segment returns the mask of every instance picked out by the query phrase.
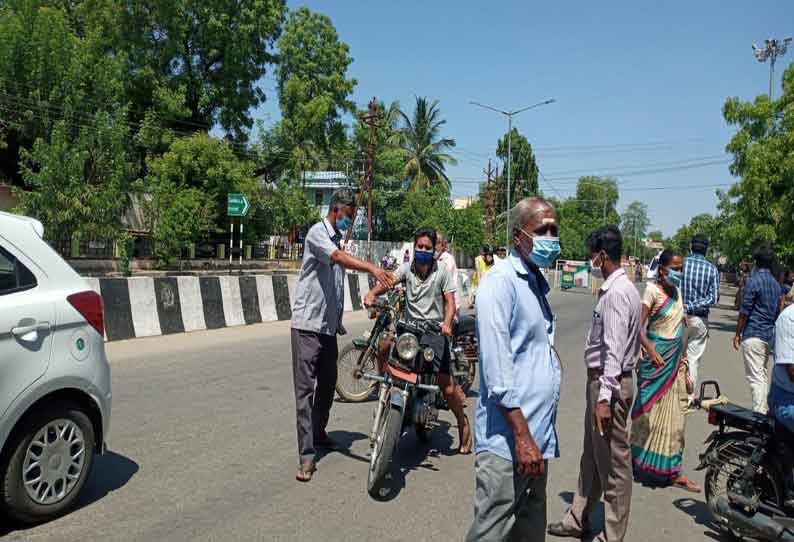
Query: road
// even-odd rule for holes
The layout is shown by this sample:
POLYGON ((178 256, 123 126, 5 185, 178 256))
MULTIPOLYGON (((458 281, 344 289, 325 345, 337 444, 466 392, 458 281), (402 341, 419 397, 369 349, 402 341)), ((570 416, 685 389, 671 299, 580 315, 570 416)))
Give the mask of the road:
MULTIPOLYGON (((398 492, 387 502, 374 501, 366 493, 368 434, 372 413, 371 404, 335 403, 329 427, 330 435, 350 448, 324 456, 310 485, 294 481, 296 461, 289 323, 275 323, 108 344, 113 371, 114 403, 109 453, 99 459, 78 510, 54 522, 28 529, 3 531, 6 540, 47 541, 110 540, 116 541, 349 540, 462 540, 471 520, 474 456, 457 456, 449 450, 457 444, 457 429, 450 414, 445 412, 429 449, 421 447, 410 433, 400 442, 398 492)), ((565 367, 558 426, 562 458, 551 462, 548 495, 550 521, 562 515, 576 485, 582 434, 585 376, 581 353, 593 303, 590 294, 554 292, 551 299, 559 318, 558 346, 565 367)), ((628 541, 715 540, 703 498, 677 489, 650 489, 635 485, 628 541)), ((725 394, 742 405, 750 402, 739 356, 729 346, 736 313, 726 310, 716 310, 703 375, 720 379, 725 394)), ((708 429, 703 413, 688 415, 685 466, 693 467, 708 429)), ((345 322, 351 334, 359 334, 370 325, 362 314, 348 314, 345 322)), ((703 473, 689 472, 699 484, 703 473)), ((733 298, 724 294, 723 303, 727 306, 733 298)))

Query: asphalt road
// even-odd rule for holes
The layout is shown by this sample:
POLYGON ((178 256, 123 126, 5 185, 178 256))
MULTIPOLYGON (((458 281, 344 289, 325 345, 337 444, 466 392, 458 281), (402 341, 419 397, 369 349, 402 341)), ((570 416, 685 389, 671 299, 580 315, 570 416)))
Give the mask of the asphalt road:
MULTIPOLYGON (((107 348, 113 368, 114 403, 109 453, 99 459, 78 510, 56 521, 30 529, 0 531, 6 540, 45 541, 110 540, 116 541, 349 540, 462 540, 471 520, 474 457, 454 455, 458 435, 452 415, 444 413, 429 448, 419 445, 411 432, 401 440, 398 455, 400 467, 393 497, 385 503, 373 500, 365 493, 369 431, 373 404, 335 404, 329 427, 330 434, 350 448, 324 456, 310 485, 295 482, 296 452, 288 322, 110 343, 107 348)), ((582 437, 585 373, 581 354, 594 298, 584 293, 553 293, 552 302, 560 319, 557 343, 565 369, 558 425, 562 458, 551 462, 548 492, 549 521, 564 513, 576 484, 582 437)), ((716 540, 702 496, 675 489, 651 489, 635 485, 628 541, 716 540)), ((712 333, 705 360, 704 377, 718 377, 727 396, 742 405, 750 402, 739 355, 729 346, 736 312, 717 310, 713 316, 712 333)), ((703 413, 688 415, 685 466, 693 467, 709 429, 703 413)), ((370 325, 361 314, 345 316, 349 333, 359 334, 370 325)), ((731 292, 725 292, 723 305, 732 302, 731 292)), ((703 473, 689 472, 699 484, 703 473)))

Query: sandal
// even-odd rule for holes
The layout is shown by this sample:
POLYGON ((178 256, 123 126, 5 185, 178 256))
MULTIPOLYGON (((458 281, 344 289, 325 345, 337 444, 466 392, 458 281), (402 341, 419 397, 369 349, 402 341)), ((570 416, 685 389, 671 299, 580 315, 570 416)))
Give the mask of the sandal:
POLYGON ((464 418, 468 429, 468 437, 465 443, 462 442, 459 448, 459 454, 464 455, 468 455, 472 453, 473 443, 473 434, 471 425, 468 418, 466 414, 464 414, 464 418))
POLYGON ((314 462, 310 461, 301 463, 301 464, 296 474, 296 480, 305 483, 311 481, 313 474, 317 470, 314 462))
POLYGON ((673 480, 673 485, 676 487, 692 493, 701 493, 701 488, 696 484, 684 475, 680 475, 673 480))

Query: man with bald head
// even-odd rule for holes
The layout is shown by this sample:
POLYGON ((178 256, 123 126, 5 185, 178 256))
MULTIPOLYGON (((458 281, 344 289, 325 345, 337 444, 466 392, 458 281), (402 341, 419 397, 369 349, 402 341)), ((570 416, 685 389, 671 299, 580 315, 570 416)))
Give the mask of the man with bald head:
POLYGON ((556 210, 542 198, 529 198, 519 202, 512 212, 513 249, 505 259, 494 266, 480 283, 476 300, 478 334, 481 364, 479 396, 475 420, 476 482, 473 523, 466 538, 468 542, 513 540, 530 541, 545 541, 547 460, 560 456, 555 425, 560 389, 561 369, 553 347, 555 319, 546 297, 550 289, 540 269, 552 265, 560 251, 556 210))

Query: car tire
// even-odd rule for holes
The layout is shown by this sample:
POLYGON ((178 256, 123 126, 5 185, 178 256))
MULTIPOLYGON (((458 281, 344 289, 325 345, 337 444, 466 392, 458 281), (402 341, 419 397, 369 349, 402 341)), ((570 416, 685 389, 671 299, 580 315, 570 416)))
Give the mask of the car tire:
MULTIPOLYGON (((70 402, 57 401, 49 404, 27 415, 16 429, 0 462, 0 507, 11 518, 25 524, 35 524, 49 521, 66 513, 75 505, 93 466, 95 448, 95 434, 92 422, 81 408, 70 402), (43 448, 31 445, 41 434, 47 428, 45 440, 61 438, 56 435, 58 428, 63 428, 65 432, 71 432, 70 440, 74 439, 77 435, 81 435, 83 459, 78 473, 70 473, 73 479, 71 487, 61 485, 60 490, 57 483, 52 485, 53 491, 63 491, 64 495, 48 497, 55 502, 38 502, 32 498, 25 486, 24 474, 25 464, 30 450, 43 448)), ((79 445, 76 441, 69 443, 61 439, 60 446, 69 448, 69 455, 73 454, 78 455, 79 445)), ((60 468, 61 460, 49 462, 60 468)), ((77 468, 72 464, 67 469, 77 468)))

